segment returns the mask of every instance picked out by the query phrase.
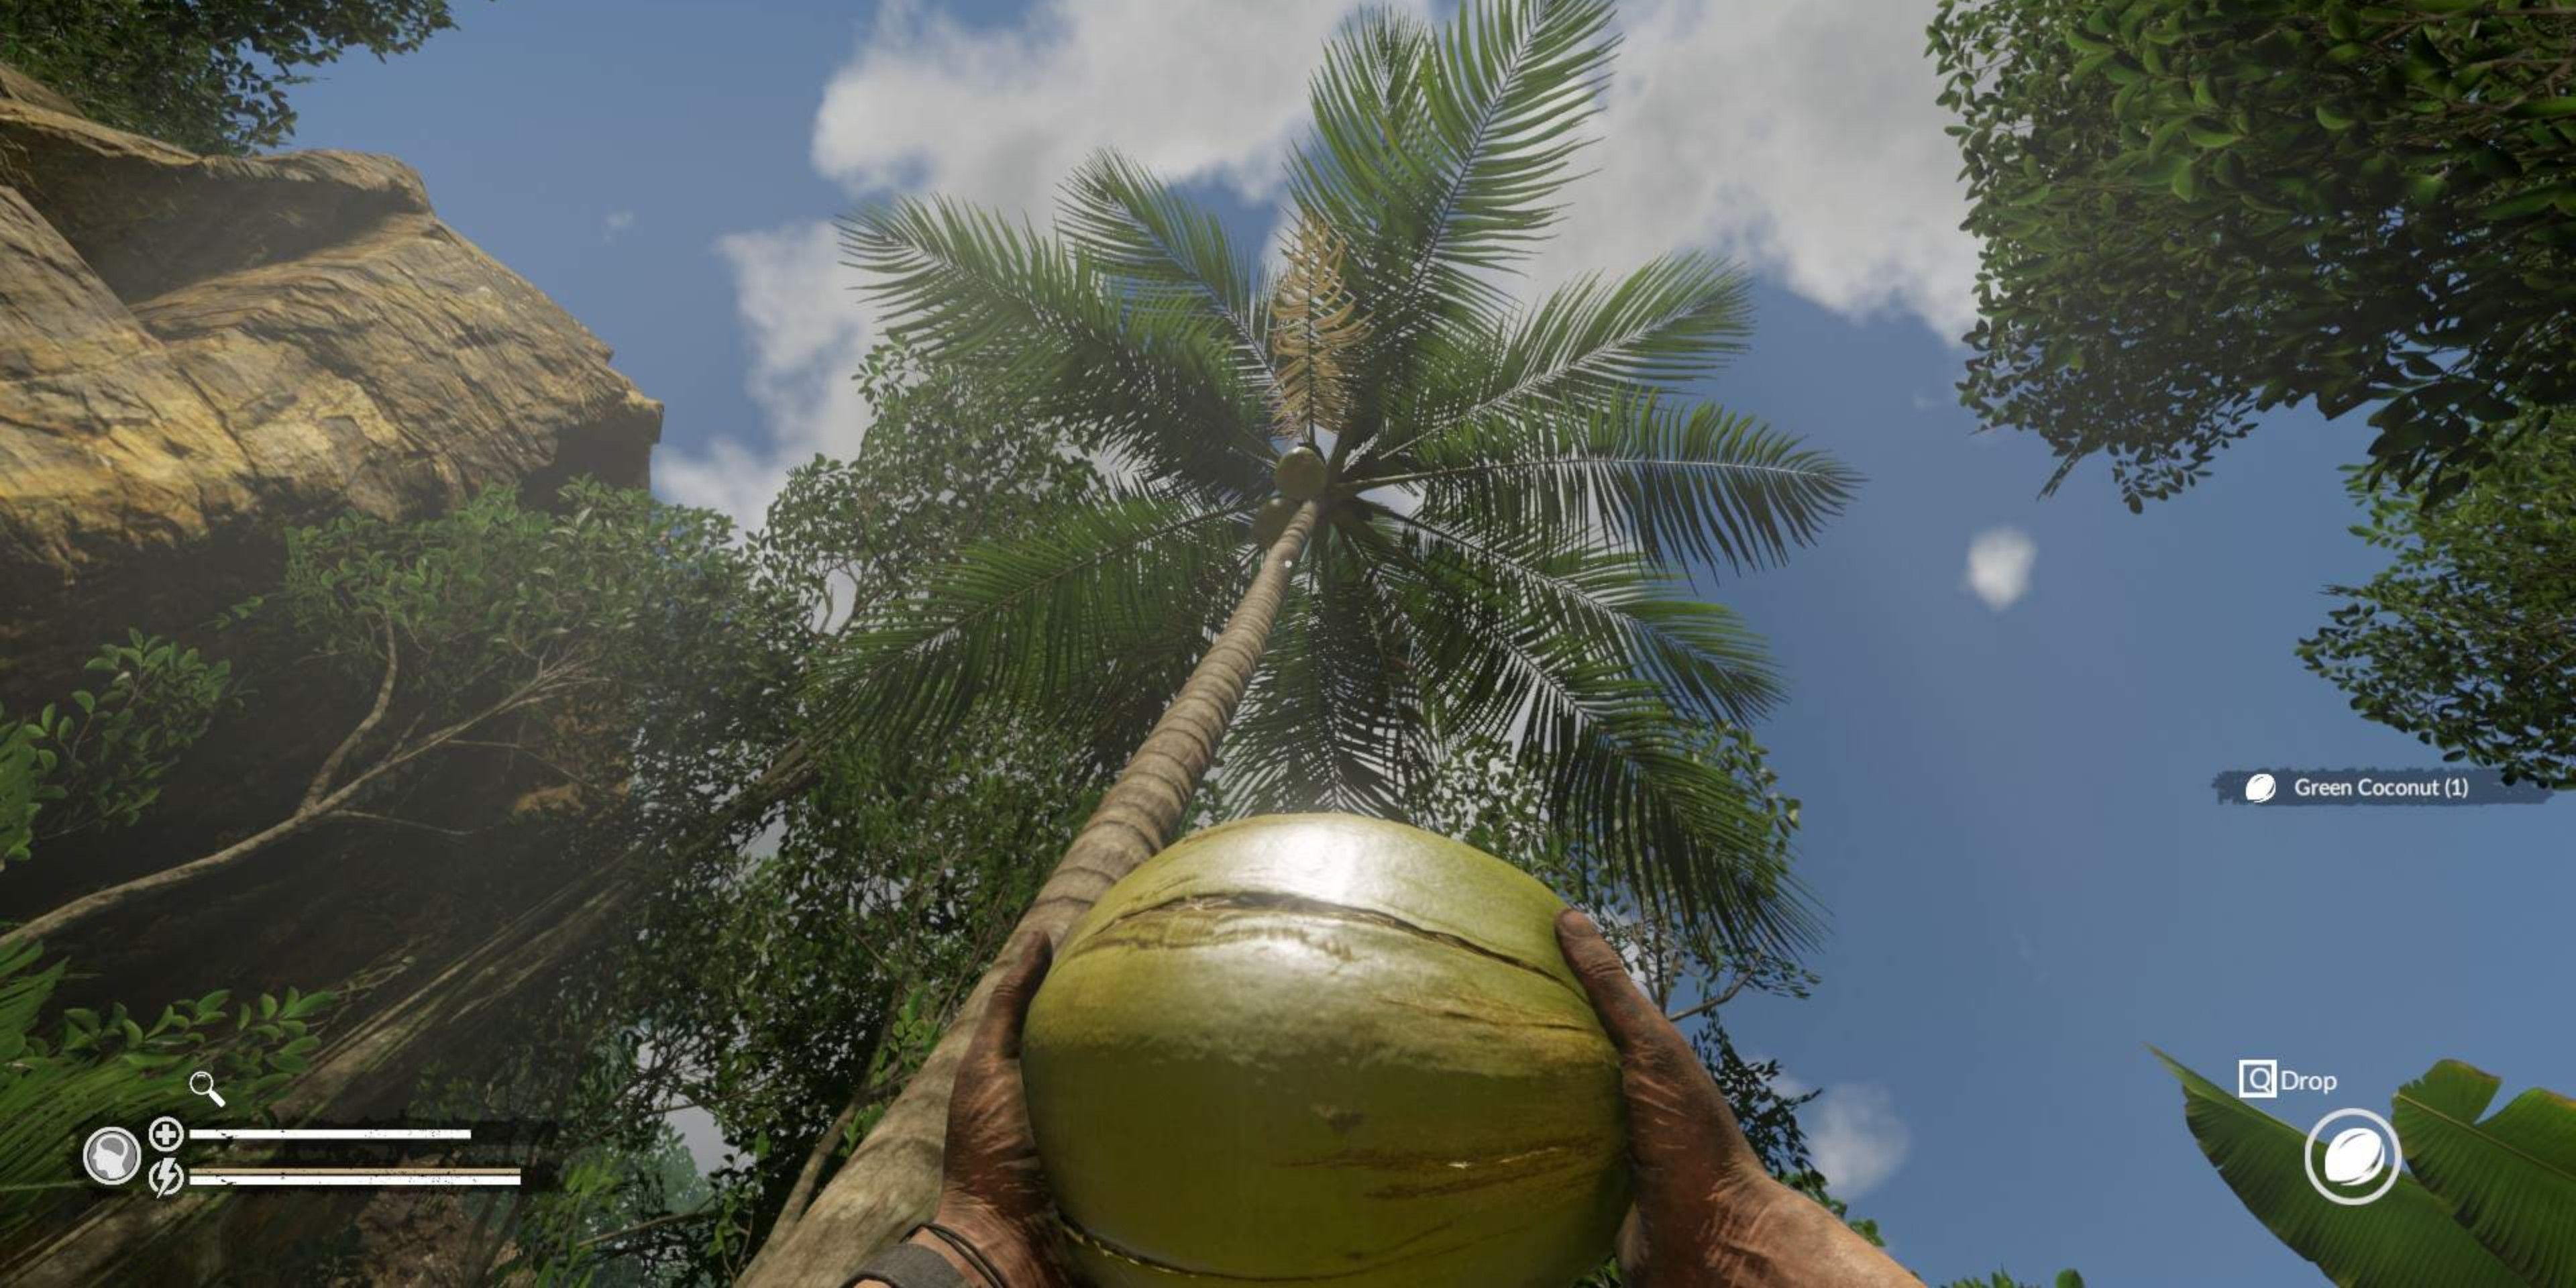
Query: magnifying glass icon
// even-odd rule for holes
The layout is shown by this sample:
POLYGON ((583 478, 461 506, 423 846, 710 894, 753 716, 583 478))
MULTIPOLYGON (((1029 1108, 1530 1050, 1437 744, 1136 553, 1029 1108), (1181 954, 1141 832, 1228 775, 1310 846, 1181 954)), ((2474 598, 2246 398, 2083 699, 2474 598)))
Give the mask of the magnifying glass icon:
POLYGON ((203 1070, 191 1072, 188 1082, 190 1092, 208 1097, 219 1108, 227 1107, 225 1099, 215 1091, 213 1078, 210 1072, 203 1070))

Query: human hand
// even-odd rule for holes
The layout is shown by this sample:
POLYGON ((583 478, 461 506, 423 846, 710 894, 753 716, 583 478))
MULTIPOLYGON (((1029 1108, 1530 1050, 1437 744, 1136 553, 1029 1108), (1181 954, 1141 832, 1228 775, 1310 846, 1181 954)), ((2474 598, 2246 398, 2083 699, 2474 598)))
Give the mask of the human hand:
POLYGON ((1619 1242, 1623 1275, 1634 1288, 1700 1288, 1704 1285, 1914 1285, 1920 1282, 1822 1207, 1771 1177, 1745 1138, 1721 1090, 1685 1039, 1634 983, 1619 955, 1584 913, 1570 909, 1559 915, 1556 928, 1561 950, 1585 989, 1620 1055, 1636 1206, 1619 1242))
MULTIPOLYGON (((942 1189, 932 1223, 971 1245, 1010 1288, 1072 1288, 1073 1280, 1059 1253, 1056 1218, 1040 1164, 1027 1110, 1020 1061, 1021 1031, 1027 1007, 1051 963, 1052 948, 1043 935, 1032 931, 1019 941, 1018 956, 993 991, 953 1082, 943 1160, 942 1189)), ((972 1285, 991 1281, 973 1259, 927 1229, 909 1240, 949 1260, 972 1285)))

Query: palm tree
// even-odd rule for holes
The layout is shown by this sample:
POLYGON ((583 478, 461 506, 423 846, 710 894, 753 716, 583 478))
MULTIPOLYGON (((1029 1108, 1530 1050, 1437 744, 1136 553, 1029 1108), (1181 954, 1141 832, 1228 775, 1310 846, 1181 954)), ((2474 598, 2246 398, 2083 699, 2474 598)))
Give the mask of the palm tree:
MULTIPOLYGON (((1821 453, 1683 393, 1738 348, 1748 325, 1742 277, 1702 255, 1668 255, 1618 280, 1582 279, 1518 308, 1499 283, 1545 236, 1615 45, 1607 0, 1472 0, 1443 32, 1389 12, 1364 13, 1336 36, 1312 85, 1313 135, 1292 154, 1286 267, 1257 274, 1217 220, 1118 155, 1096 155, 1067 183, 1054 234, 942 199, 896 201, 856 214, 843 229, 895 332, 932 359, 972 372, 1084 446, 1127 482, 1034 540, 982 546, 924 592, 860 627, 827 692, 830 727, 906 733, 943 729, 980 702, 1035 702, 1073 717, 1126 709, 1138 690, 1176 694, 1040 892, 1021 925, 1059 933, 1111 884, 1170 840, 1224 742, 1227 800, 1254 810, 1306 806, 1397 814, 1409 780, 1457 740, 1502 737, 1548 786, 1552 814, 1637 894, 1732 951, 1792 950, 1810 934, 1811 913, 1781 863, 1761 802, 1691 749, 1694 733, 1757 718, 1777 693, 1759 644, 1731 612, 1688 594, 1684 569, 1773 564, 1841 507, 1853 478, 1821 453)), ((811 1206, 783 1214, 745 1283, 813 1283, 852 1266, 929 1210, 952 1071, 997 971, 986 975, 918 1074, 811 1206)))

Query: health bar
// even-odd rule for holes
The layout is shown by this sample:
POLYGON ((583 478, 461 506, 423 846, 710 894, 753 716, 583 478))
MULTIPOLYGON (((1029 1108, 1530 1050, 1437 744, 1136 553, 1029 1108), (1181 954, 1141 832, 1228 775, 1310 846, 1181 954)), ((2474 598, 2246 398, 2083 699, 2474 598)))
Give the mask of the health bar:
POLYGON ((199 1169, 186 1175, 189 1186, 228 1187, 342 1187, 365 1186, 432 1187, 518 1187, 522 1182, 519 1168, 386 1169, 266 1168, 262 1169, 199 1169))
POLYGON ((356 1141, 471 1140, 472 1130, 462 1128, 205 1128, 187 1130, 188 1139, 215 1141, 356 1141))

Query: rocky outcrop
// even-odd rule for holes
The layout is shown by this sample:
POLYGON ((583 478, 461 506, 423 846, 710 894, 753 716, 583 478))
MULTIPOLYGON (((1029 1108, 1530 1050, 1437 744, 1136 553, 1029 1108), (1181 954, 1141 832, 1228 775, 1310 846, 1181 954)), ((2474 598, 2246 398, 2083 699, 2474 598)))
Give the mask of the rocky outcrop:
MULTIPOLYGON (((279 639, 193 629, 228 603, 277 585, 283 530, 352 509, 392 519, 433 514, 498 483, 541 494, 577 473, 642 486, 662 412, 609 366, 609 349, 530 285, 438 221, 415 173, 392 159, 327 151, 258 158, 201 157, 87 121, 52 92, 0 67, 0 706, 12 716, 75 687, 82 658, 130 627, 183 636, 232 662, 261 699, 227 715, 164 784, 163 797, 138 825, 59 838, 0 882, 0 920, 18 921, 75 896, 206 853, 283 815, 331 746, 367 708, 368 687, 302 673, 279 639)), ((315 1064, 284 1113, 359 1118, 405 1112, 422 1093, 423 1069, 469 1068, 517 1031, 505 1016, 604 931, 597 892, 609 873, 551 830, 505 836, 349 824, 281 844, 259 861, 47 940, 78 966, 54 1006, 129 1001, 149 1017, 162 1001, 228 986, 246 995, 294 986, 340 990, 315 1064)), ((308 1195, 76 1205, 0 1245, 0 1281, 15 1283, 305 1282, 266 1267, 349 1212, 308 1195)), ((516 761, 462 757, 425 768, 402 798, 429 817, 487 818, 544 777, 516 761)))
POLYGON ((0 606, 0 700, 15 708, 75 679, 79 658, 129 625, 179 632, 275 577, 278 533, 350 508, 393 519, 437 512, 490 485, 516 482, 540 491, 582 472, 641 487, 662 411, 609 366, 610 350, 540 292, 436 219, 417 175, 392 158, 322 151, 253 158, 202 157, 84 120, 41 85, 0 74, 0 606))

